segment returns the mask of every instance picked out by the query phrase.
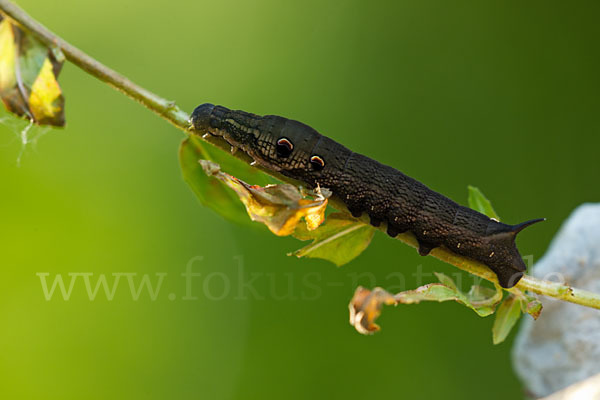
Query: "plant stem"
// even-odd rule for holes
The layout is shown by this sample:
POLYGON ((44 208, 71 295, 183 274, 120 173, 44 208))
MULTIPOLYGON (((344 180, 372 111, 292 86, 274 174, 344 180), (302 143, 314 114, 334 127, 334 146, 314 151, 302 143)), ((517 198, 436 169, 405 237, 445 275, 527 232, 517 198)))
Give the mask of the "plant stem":
POLYGON ((10 1, 0 0, 0 8, 2 12, 32 34, 39 40, 51 48, 56 48, 61 50, 65 58, 85 71, 142 104, 179 128, 186 128, 188 115, 177 107, 174 102, 165 99, 139 86, 115 71, 107 67, 56 35, 30 16, 20 8, 10 1))
MULTIPOLYGON (((177 107, 173 101, 169 101, 139 86, 115 71, 107 67, 67 42, 50 31, 10 1, 0 0, 0 10, 46 45, 60 50, 68 60, 93 76, 115 88, 154 112, 188 134, 197 132, 190 132, 189 115, 177 107)), ((593 308, 600 309, 600 294, 593 293, 552 282, 540 280, 530 276, 524 276, 517 285, 517 289, 528 291, 593 308)), ((497 279, 494 273, 485 266, 475 261, 457 255, 443 248, 436 248, 430 254, 439 259, 467 272, 497 284, 497 279)), ((230 145, 221 139, 211 136, 203 139, 223 150, 229 151, 230 145)), ((412 234, 407 233, 396 236, 399 240, 413 247, 418 247, 416 240, 412 234)), ((277 173, 258 167, 268 174, 282 181, 297 185, 299 182, 292 180, 277 173)), ((346 206, 338 199, 332 198, 331 202, 332 206, 344 212, 348 213, 346 206)), ((242 152, 237 152, 234 156, 246 162, 253 161, 242 152)), ((362 220, 368 224, 368 219, 365 215, 362 220)), ((385 231, 385 227, 380 227, 379 230, 385 231)))

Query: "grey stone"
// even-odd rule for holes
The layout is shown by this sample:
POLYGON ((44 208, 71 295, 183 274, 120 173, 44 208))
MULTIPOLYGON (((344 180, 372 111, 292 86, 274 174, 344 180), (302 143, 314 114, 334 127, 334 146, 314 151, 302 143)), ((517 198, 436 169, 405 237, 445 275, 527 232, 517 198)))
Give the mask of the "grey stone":
MULTIPOLYGON (((546 396, 600 372, 600 311, 598 310, 544 297, 542 314, 536 322, 527 315, 522 324, 514 345, 512 353, 515 370, 529 392, 538 397, 546 396)), ((555 281, 561 281, 578 288, 600 293, 600 204, 583 204, 575 210, 563 225, 544 256, 534 267, 532 274, 537 278, 555 281)))

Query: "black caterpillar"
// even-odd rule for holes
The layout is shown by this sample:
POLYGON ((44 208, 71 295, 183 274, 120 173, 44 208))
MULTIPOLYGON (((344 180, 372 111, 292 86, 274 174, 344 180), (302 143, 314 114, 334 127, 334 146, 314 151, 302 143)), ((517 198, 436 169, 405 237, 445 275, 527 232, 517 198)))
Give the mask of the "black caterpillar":
POLYGON ((201 133, 222 137, 235 148, 243 151, 264 167, 305 183, 312 188, 316 187, 327 188, 345 204, 354 217, 358 217, 364 212, 368 213, 372 225, 378 226, 383 222, 387 223, 387 233, 392 237, 409 230, 418 239, 420 255, 425 256, 435 247, 443 246, 455 253, 478 261, 488 266, 497 276, 500 284, 506 288, 512 287, 520 280, 526 267, 515 244, 515 236, 524 228, 543 219, 532 220, 516 225, 509 225, 499 222, 469 208, 460 205, 393 168, 350 150, 301 122, 273 115, 261 116, 210 104, 204 104, 197 107, 192 114, 191 121, 194 130, 201 133))

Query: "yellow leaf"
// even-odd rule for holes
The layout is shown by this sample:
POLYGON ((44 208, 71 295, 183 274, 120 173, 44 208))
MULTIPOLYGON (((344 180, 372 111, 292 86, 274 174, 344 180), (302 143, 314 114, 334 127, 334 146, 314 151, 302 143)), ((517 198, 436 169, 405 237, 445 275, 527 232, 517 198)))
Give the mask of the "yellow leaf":
POLYGON ((60 51, 55 48, 50 48, 38 40, 28 32, 21 29, 19 25, 4 17, 0 13, 0 97, 7 110, 19 116, 25 117, 39 125, 63 126, 65 122, 64 115, 64 99, 57 81, 57 77, 65 58, 60 51))
POLYGON ((0 91, 4 92, 4 91, 12 89, 16 83, 15 67, 16 55, 16 47, 14 35, 10 21, 5 19, 0 22, 0 91))
POLYGON ((55 77, 52 64, 47 57, 32 87, 29 101, 30 109, 36 121, 43 121, 54 118, 61 110, 61 108, 59 100, 61 96, 61 90, 55 77))
POLYGON ((251 219, 263 223, 275 234, 279 236, 291 235, 302 218, 306 220, 307 230, 315 229, 323 222, 325 210, 327 206, 327 198, 318 195, 316 200, 305 198, 295 186, 287 184, 275 185, 268 185, 264 187, 250 185, 241 180, 221 171, 218 164, 205 160, 199 160, 201 165, 207 175, 215 177, 234 190, 245 207, 251 219))

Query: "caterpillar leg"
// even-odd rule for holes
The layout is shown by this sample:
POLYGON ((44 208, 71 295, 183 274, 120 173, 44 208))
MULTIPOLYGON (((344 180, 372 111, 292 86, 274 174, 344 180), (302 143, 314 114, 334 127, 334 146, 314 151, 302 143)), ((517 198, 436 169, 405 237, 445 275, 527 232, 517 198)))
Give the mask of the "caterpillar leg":
POLYGON ((435 248, 439 246, 436 244, 418 240, 419 244, 418 253, 422 256, 426 256, 435 248))

